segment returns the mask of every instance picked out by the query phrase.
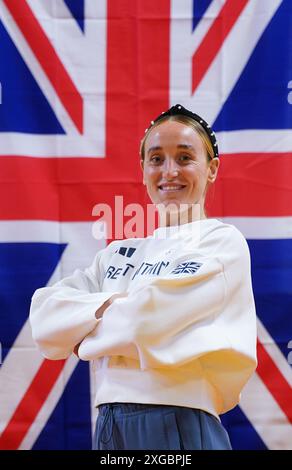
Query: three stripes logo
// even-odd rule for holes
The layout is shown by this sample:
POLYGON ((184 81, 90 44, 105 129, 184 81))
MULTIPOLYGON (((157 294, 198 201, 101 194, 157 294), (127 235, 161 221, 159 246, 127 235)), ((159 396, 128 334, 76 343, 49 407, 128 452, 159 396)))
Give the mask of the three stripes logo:
POLYGON ((195 274, 202 265, 202 263, 201 263, 190 261, 182 263, 181 263, 170 273, 173 274, 195 274))
POLYGON ((116 252, 117 254, 117 252, 123 256, 129 257, 129 258, 133 255, 136 250, 136 248, 128 247, 130 248, 124 247, 120 247, 116 252))

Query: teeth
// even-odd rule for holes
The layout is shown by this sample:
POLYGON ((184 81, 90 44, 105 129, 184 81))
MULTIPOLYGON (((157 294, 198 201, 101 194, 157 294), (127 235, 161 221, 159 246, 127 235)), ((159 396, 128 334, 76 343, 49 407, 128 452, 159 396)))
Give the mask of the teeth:
POLYGON ((170 190, 178 190, 184 187, 182 186, 162 186, 164 187, 160 187, 160 189, 169 191, 170 190))

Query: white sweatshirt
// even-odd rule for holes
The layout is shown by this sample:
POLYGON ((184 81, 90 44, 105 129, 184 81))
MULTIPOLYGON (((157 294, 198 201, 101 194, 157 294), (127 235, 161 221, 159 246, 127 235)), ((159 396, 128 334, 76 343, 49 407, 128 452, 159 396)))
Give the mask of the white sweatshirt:
POLYGON ((95 405, 111 402, 129 402, 174 405, 202 409, 216 416, 229 410, 238 404, 241 390, 256 367, 256 315, 251 280, 249 248, 243 235, 233 226, 214 219, 205 219, 182 225, 155 229, 152 236, 114 241, 104 249, 98 252, 91 266, 83 271, 75 270, 73 274, 52 286, 37 289, 32 298, 30 315, 33 337, 44 356, 50 359, 65 359, 71 354, 75 345, 81 342, 79 353, 81 360, 93 360, 96 380, 96 396, 95 405), (117 292, 128 292, 128 297, 118 298, 105 311, 102 318, 96 320, 95 311, 109 298, 117 292))

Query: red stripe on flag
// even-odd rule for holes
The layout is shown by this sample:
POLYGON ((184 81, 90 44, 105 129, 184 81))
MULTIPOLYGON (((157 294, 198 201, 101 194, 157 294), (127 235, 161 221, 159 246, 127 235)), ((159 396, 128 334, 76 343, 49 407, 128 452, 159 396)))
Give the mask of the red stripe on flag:
MULTIPOLYGON (((108 20, 107 37, 107 76, 106 87, 107 91, 106 108, 107 135, 106 140, 106 155, 111 162, 108 175, 114 173, 119 181, 122 174, 129 180, 141 181, 141 172, 139 164, 139 146, 145 130, 153 118, 169 107, 169 49, 170 27, 170 0, 159 0, 159 9, 156 0, 148 0, 144 2, 133 2, 133 0, 108 0, 107 7, 108 20)), ((104 173, 99 172, 101 179, 107 177, 104 173)))
MULTIPOLYGON (((72 221, 92 221, 92 207, 98 203, 108 203, 112 207, 115 195, 123 195, 125 204, 135 202, 144 205, 151 202, 146 196, 146 190, 142 183, 142 175, 137 163, 136 174, 130 173, 127 179, 126 174, 115 175, 107 171, 110 159, 81 159, 75 158, 53 159, 43 159, 24 157, 2 157, 0 161, 0 200, 6 202, 0 205, 0 220, 49 220, 72 221)), ((292 216, 292 153, 274 154, 236 154, 220 157, 221 164, 217 181, 209 190, 206 205, 209 216, 216 217, 234 216, 241 217, 283 217, 292 216)))
POLYGON ((80 94, 58 56, 55 50, 26 1, 12 0, 3 0, 6 5, 33 52, 47 76, 64 106, 81 135, 83 131, 83 100, 80 94))
POLYGON ((206 205, 207 210, 210 216, 226 217, 224 216, 245 217, 286 217, 292 215, 292 153, 267 153, 259 154, 253 153, 245 154, 232 154, 220 156, 220 165, 218 178, 214 185, 210 187, 207 198, 206 205))
POLYGON ((198 48, 192 58, 192 94, 195 91, 223 44, 223 43, 249 0, 227 0, 198 48))
POLYGON ((18 449, 21 443, 46 400, 51 390, 63 369, 65 361, 54 361, 44 360, 39 369, 32 382, 15 411, 9 422, 0 437, 0 449, 10 450, 14 450, 18 449))
POLYGON ((139 2, 138 16, 139 20, 138 38, 139 49, 137 69, 139 89, 139 103, 138 116, 139 134, 140 140, 145 134, 145 129, 149 127, 151 121, 157 116, 168 109, 170 105, 170 25, 171 9, 169 0, 150 0, 139 2))
POLYGON ((292 425, 292 389, 288 382, 283 376, 274 362, 260 341, 258 341, 257 348, 258 359, 259 363, 258 365, 257 372, 276 401, 280 407, 287 417, 292 425))

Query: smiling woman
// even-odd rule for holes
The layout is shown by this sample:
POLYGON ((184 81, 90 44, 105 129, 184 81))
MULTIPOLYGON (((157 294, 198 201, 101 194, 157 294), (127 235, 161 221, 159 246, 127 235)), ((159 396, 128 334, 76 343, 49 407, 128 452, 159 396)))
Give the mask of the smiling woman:
POLYGON ((98 252, 91 266, 84 271, 76 270, 73 274, 54 285, 37 290, 32 299, 30 317, 34 339, 45 356, 50 359, 65 359, 73 352, 82 360, 92 360, 95 372, 95 405, 99 410, 92 448, 100 450, 166 450, 231 449, 229 437, 218 416, 239 404, 241 390, 256 368, 256 315, 251 281, 249 249, 245 239, 235 226, 206 217, 204 206, 205 198, 209 185, 215 182, 219 166, 219 155, 215 134, 204 120, 180 105, 176 105, 153 121, 141 144, 141 164, 144 184, 153 203, 158 206, 161 216, 159 226, 150 237, 116 240, 98 252), (185 216, 177 221, 177 214, 185 216), (200 211, 191 211, 194 206, 200 211))
POLYGON ((218 149, 215 134, 200 116, 193 114, 197 120, 190 116, 191 112, 187 110, 180 105, 176 105, 167 112, 160 115, 150 126, 141 142, 140 151, 141 159, 140 163, 143 171, 143 182, 146 186, 150 199, 158 208, 160 214, 164 213, 164 218, 166 225, 173 225, 177 219, 176 211, 184 215, 185 222, 191 222, 198 218, 202 219, 206 218, 204 206, 207 189, 216 179, 219 166, 218 149))

